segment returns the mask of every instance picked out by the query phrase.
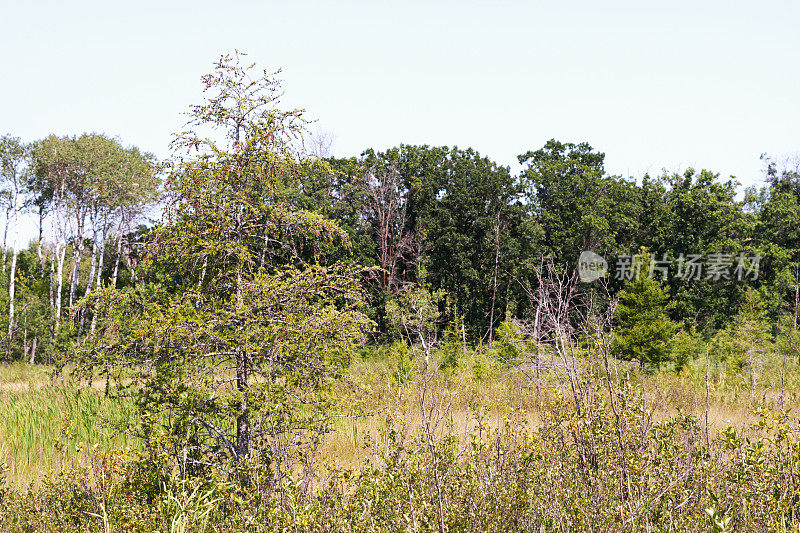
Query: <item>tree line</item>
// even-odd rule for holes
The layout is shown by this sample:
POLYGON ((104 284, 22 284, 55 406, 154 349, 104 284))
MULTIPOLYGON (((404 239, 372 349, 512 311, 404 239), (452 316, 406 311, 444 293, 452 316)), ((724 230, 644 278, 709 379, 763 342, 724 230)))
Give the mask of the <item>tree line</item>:
MULTIPOLYGON (((261 193, 335 224, 345 238, 316 241, 296 232, 285 242, 262 250, 275 261, 335 264, 342 261, 364 268, 358 276, 367 301, 366 314, 373 322, 372 340, 381 343, 404 335, 387 311, 411 288, 425 286, 435 297, 435 330, 457 332, 465 343, 491 343, 500 324, 507 319, 534 316, 529 295, 543 260, 574 269, 581 251, 590 250, 608 259, 611 273, 603 282, 611 296, 621 293, 628 280, 613 273, 616 260, 644 250, 667 262, 661 286, 670 305, 661 305, 673 321, 708 337, 728 324, 751 288, 771 321, 788 312, 796 327, 798 303, 798 252, 800 248, 800 174, 797 166, 764 155, 764 185, 740 192, 738 183, 706 169, 632 178, 607 174, 603 154, 586 143, 552 141, 517 157, 524 170, 517 173, 470 148, 403 145, 382 151, 368 149, 356 157, 336 158, 309 148, 301 112, 284 112, 272 121, 283 129, 269 132, 271 142, 292 154, 304 154, 294 171, 276 172, 269 190, 261 193), (743 280, 730 276, 680 276, 681 262, 686 255, 714 256, 760 258, 758 277, 743 280)), ((2 138, 3 278, 3 341, 6 359, 43 361, 70 350, 97 329, 97 312, 76 304, 106 286, 135 283, 140 251, 155 233, 142 216, 158 204, 162 180, 171 170, 148 154, 102 134, 86 134, 70 137, 51 136, 29 144, 9 135, 2 138), (38 214, 39 237, 26 249, 17 251, 22 212, 38 214)), ((149 264, 149 276, 175 291, 189 281, 180 275, 186 265, 200 260, 187 248, 184 255, 149 264)), ((224 128, 233 146, 262 134, 245 115, 224 128)), ((232 116, 209 117, 214 105, 197 110, 196 125, 226 123, 232 116)), ((178 137, 174 146, 198 153, 198 138, 178 137)), ((250 95, 252 110, 273 103, 250 95)), ((208 273, 213 266, 205 256, 199 270, 208 273)), ((208 87, 223 79, 206 78, 208 87)), ((222 149, 210 140, 207 148, 222 149)))
POLYGON ((663 284, 672 305, 669 317, 707 335, 727 325, 744 300, 748 288, 756 290, 768 315, 797 314, 798 208, 800 177, 797 166, 782 164, 765 155, 765 185, 746 189, 739 199, 737 182, 707 170, 628 178, 606 174, 603 155, 585 143, 576 144, 550 140, 541 148, 518 156, 524 170, 518 175, 471 149, 405 145, 382 152, 367 150, 359 158, 327 159, 333 171, 327 181, 312 179, 289 186, 299 204, 318 211, 348 229, 356 261, 381 267, 369 281, 374 317, 381 333, 390 334, 384 304, 402 293, 405 287, 425 282, 446 295, 441 304, 442 325, 457 322, 472 342, 491 341, 493 333, 503 319, 533 315, 526 289, 543 259, 575 269, 581 251, 590 250, 608 259, 609 275, 606 280, 611 296, 623 289, 629 277, 614 275, 619 262, 637 255, 641 247, 664 264, 663 284), (700 270, 693 276, 681 275, 682 261, 690 256, 735 262, 738 258, 758 259, 758 272, 745 277, 735 275, 736 264, 715 274, 700 270))

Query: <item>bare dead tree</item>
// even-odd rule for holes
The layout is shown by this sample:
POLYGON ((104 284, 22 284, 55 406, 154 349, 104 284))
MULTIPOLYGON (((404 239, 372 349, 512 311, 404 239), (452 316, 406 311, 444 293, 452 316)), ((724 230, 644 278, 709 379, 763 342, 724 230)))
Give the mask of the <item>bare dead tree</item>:
POLYGON ((390 294, 397 294, 404 284, 402 266, 414 247, 415 237, 408 227, 406 195, 402 185, 400 173, 396 167, 392 166, 387 169, 370 168, 364 185, 369 199, 366 216, 371 223, 377 250, 377 258, 379 268, 377 282, 381 290, 390 294))
POLYGON ((498 271, 500 255, 500 243, 501 223, 500 219, 501 213, 499 209, 496 218, 494 237, 494 244, 495 252, 493 276, 492 287, 492 300, 490 313, 488 342, 490 349, 492 346, 494 331, 495 308, 497 292, 498 278, 498 271))
POLYGON ((334 142, 334 136, 332 132, 328 130, 324 130, 320 129, 309 135, 306 142, 308 151, 315 157, 322 159, 328 158, 332 156, 332 149, 334 142))
POLYGON ((568 380, 573 398, 576 414, 581 417, 584 394, 579 377, 579 371, 574 354, 574 341, 577 331, 571 318, 580 302, 576 274, 553 264, 552 260, 543 258, 539 266, 534 268, 534 283, 523 285, 533 308, 538 309, 538 319, 535 325, 537 345, 544 345, 553 356, 550 367, 552 371, 562 373, 568 380))

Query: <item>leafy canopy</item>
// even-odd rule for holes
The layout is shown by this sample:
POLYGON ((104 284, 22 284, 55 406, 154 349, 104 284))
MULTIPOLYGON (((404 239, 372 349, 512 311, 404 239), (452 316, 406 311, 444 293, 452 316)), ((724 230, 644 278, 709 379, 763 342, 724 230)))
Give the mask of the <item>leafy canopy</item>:
POLYGON ((315 247, 325 240, 348 240, 344 232, 321 216, 295 207, 278 193, 275 185, 284 177, 326 171, 326 165, 292 150, 291 137, 300 133, 296 123, 302 112, 275 110, 277 81, 270 73, 251 79, 252 67, 240 67, 238 57, 222 56, 213 73, 203 79, 208 91, 219 93, 191 110, 189 125, 224 125, 230 141, 224 146, 190 129, 176 139, 176 148, 187 147, 197 155, 176 157, 166 184, 166 223, 155 231, 145 253, 143 282, 129 290, 106 290, 98 296, 103 321, 93 344, 82 353, 84 368, 100 369, 116 379, 133 372, 134 380, 120 389, 134 395, 150 426, 141 429, 147 435, 163 434, 171 444, 157 448, 187 475, 215 468, 234 476, 242 483, 269 483, 287 464, 276 462, 298 444, 323 431, 329 405, 323 392, 369 324, 360 310, 363 298, 354 267, 340 262, 325 266, 316 261, 315 247), (277 470, 260 471, 260 467, 281 464, 277 470))

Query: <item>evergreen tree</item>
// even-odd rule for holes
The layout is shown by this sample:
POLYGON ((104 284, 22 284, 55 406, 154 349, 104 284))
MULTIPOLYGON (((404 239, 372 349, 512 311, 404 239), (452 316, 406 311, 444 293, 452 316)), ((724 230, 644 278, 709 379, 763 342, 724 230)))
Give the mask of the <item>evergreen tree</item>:
POLYGON ((637 258, 641 266, 637 276, 628 282, 619 295, 619 301, 616 311, 617 327, 614 344, 616 353, 621 359, 638 361, 643 369, 648 365, 659 366, 670 359, 670 342, 679 328, 678 324, 669 318, 668 313, 672 305, 660 282, 653 278, 648 267, 649 254, 641 253, 637 258))

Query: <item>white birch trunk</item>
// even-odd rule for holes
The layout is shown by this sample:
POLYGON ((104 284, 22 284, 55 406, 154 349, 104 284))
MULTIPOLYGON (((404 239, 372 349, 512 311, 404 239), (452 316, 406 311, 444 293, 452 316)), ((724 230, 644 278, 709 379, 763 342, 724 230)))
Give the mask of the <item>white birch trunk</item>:
POLYGON ((11 207, 7 207, 5 214, 5 222, 4 226, 2 248, 3 248, 2 267, 2 271, 5 272, 6 265, 7 249, 6 250, 7 242, 7 237, 11 207))
POLYGON ((29 363, 30 365, 34 364, 38 338, 34 337, 31 348, 29 363))
POLYGON ((121 228, 117 235, 117 246, 116 251, 115 262, 111 282, 111 287, 116 288, 118 274, 121 254, 122 252, 122 233, 121 228))
POLYGON ((39 225, 38 232, 39 234, 37 246, 37 256, 39 261, 42 274, 42 277, 44 277, 44 257, 42 249, 43 245, 43 229, 44 209, 41 204, 39 207, 39 225))
POLYGON ((69 297, 69 307, 71 308, 74 304, 76 296, 79 279, 79 271, 80 261, 84 247, 83 238, 80 232, 77 237, 77 241, 73 246, 73 250, 74 254, 73 259, 73 264, 71 273, 69 297))
MULTIPOLYGON (((106 239, 105 230, 100 247, 100 253, 98 263, 96 282, 96 290, 99 291, 102 284, 102 273, 104 261, 106 239)), ((93 336, 96 330, 97 320, 97 304, 95 304, 90 329, 90 336, 93 336)))
MULTIPOLYGON (((96 229, 93 229, 93 234, 91 258, 89 276, 88 274, 86 287, 84 293, 84 298, 89 296, 92 290, 92 286, 95 274, 97 262, 98 245, 97 242, 97 233, 96 229)), ((82 309, 80 315, 80 323, 78 331, 78 341, 83 333, 85 321, 86 310, 82 309)))
POLYGON ((55 245, 52 250, 53 256, 50 262, 49 285, 49 290, 50 306, 52 312, 55 308, 54 293, 55 267, 56 263, 56 254, 57 256, 55 245))
POLYGON ((53 336, 57 336, 59 330, 61 313, 62 301, 63 279, 63 270, 66 248, 66 244, 60 244, 56 246, 57 260, 56 276, 57 280, 56 286, 57 285, 55 297, 55 312, 53 336))
MULTIPOLYGON (((18 254, 17 245, 19 233, 18 214, 19 216, 18 199, 18 195, 16 190, 13 196, 13 219, 12 258, 10 274, 9 289, 9 314, 8 337, 8 350, 9 354, 11 343, 15 329, 14 325, 15 313, 15 279, 18 254)), ((5 260, 5 246, 4 248, 4 262, 5 260)))
POLYGON ((9 347, 12 340, 15 329, 14 325, 15 303, 15 274, 18 256, 18 252, 15 247, 13 253, 10 272, 9 293, 9 324, 8 331, 9 347))

